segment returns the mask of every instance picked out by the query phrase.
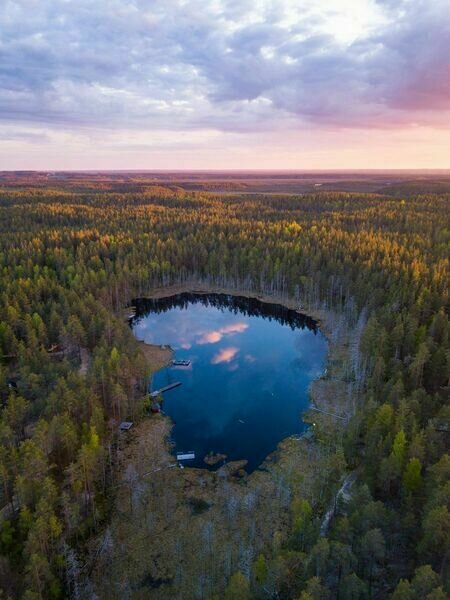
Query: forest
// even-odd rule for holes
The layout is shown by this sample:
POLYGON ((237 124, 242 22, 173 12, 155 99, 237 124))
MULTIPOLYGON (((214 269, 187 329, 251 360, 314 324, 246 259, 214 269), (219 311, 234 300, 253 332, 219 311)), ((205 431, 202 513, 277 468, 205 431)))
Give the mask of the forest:
MULTIPOLYGON (((449 554, 450 540, 449 375, 450 369, 448 303, 450 193, 440 186, 423 190, 405 185, 392 194, 319 190, 300 194, 191 191, 178 185, 139 180, 139 184, 89 181, 72 185, 50 179, 36 185, 33 178, 2 183, 0 199, 0 599, 42 600, 110 598, 194 598, 326 600, 340 599, 444 600, 450 593, 449 554), (130 584, 123 593, 105 595, 94 574, 114 510, 114 497, 122 475, 116 458, 118 422, 125 420, 142 421, 148 364, 123 315, 132 299, 151 295, 153 290, 194 281, 213 288, 226 288, 292 300, 304 306, 306 313, 327 312, 339 338, 338 324, 345 321, 349 331, 345 377, 352 397, 350 418, 340 436, 320 435, 314 443, 339 460, 340 470, 316 505, 301 494, 301 483, 290 483, 287 524, 277 544, 268 544, 243 566, 236 565, 223 583, 170 595, 170 591, 136 592, 130 584), (338 501, 325 536, 321 530, 324 513, 343 476, 351 472, 356 479, 348 502, 338 501)), ((159 539, 150 535, 147 544, 158 546, 159 539)))

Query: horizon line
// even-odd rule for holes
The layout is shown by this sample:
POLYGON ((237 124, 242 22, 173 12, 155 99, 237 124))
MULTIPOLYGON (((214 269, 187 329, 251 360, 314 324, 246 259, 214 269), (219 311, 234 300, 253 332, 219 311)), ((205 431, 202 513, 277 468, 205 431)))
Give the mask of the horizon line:
POLYGON ((317 169, 313 168, 309 169, 287 169, 267 168, 263 169, 241 168, 204 169, 194 168, 190 169, 186 168, 175 169, 171 168, 163 169, 113 169, 46 169, 10 169, 0 170, 0 174, 35 173, 101 173, 285 173, 289 174, 320 173, 409 173, 413 172, 420 173, 450 173, 450 167, 444 168, 410 167, 406 168, 359 168, 317 169))

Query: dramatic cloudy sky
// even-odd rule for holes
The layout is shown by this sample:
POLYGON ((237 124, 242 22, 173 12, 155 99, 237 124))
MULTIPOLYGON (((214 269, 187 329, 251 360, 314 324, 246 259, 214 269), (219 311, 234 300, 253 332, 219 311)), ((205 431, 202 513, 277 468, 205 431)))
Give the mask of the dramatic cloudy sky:
POLYGON ((450 167, 450 0, 0 0, 0 169, 133 168, 323 168, 450 167))

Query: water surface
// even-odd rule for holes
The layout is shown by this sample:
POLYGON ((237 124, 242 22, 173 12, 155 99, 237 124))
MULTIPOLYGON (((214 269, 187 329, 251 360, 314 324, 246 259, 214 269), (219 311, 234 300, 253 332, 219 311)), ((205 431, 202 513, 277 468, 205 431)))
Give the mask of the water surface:
POLYGON ((163 300, 136 300, 136 315, 132 322, 132 328, 137 338, 148 343, 171 345, 176 359, 189 359, 191 363, 189 367, 168 367, 156 373, 150 385, 153 390, 179 380, 183 385, 164 394, 163 409, 175 423, 172 433, 176 452, 194 451, 197 457, 184 465, 206 467, 203 459, 209 452, 225 454, 228 460, 246 459, 248 473, 258 467, 284 437, 304 431, 306 427, 300 416, 308 405, 308 389, 310 382, 322 373, 327 350, 327 341, 313 320, 278 305, 268 305, 254 299, 216 294, 203 295, 180 294, 163 300))

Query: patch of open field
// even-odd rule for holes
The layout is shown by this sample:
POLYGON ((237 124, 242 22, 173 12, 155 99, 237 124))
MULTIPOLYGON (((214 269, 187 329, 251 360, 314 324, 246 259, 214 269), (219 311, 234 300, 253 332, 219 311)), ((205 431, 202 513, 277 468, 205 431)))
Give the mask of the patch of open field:
POLYGON ((139 342, 139 347, 146 360, 146 363, 153 373, 154 372, 162 368, 168 364, 171 360, 173 356, 173 352, 172 349, 166 346, 160 346, 146 343, 142 341, 143 342, 139 342))

